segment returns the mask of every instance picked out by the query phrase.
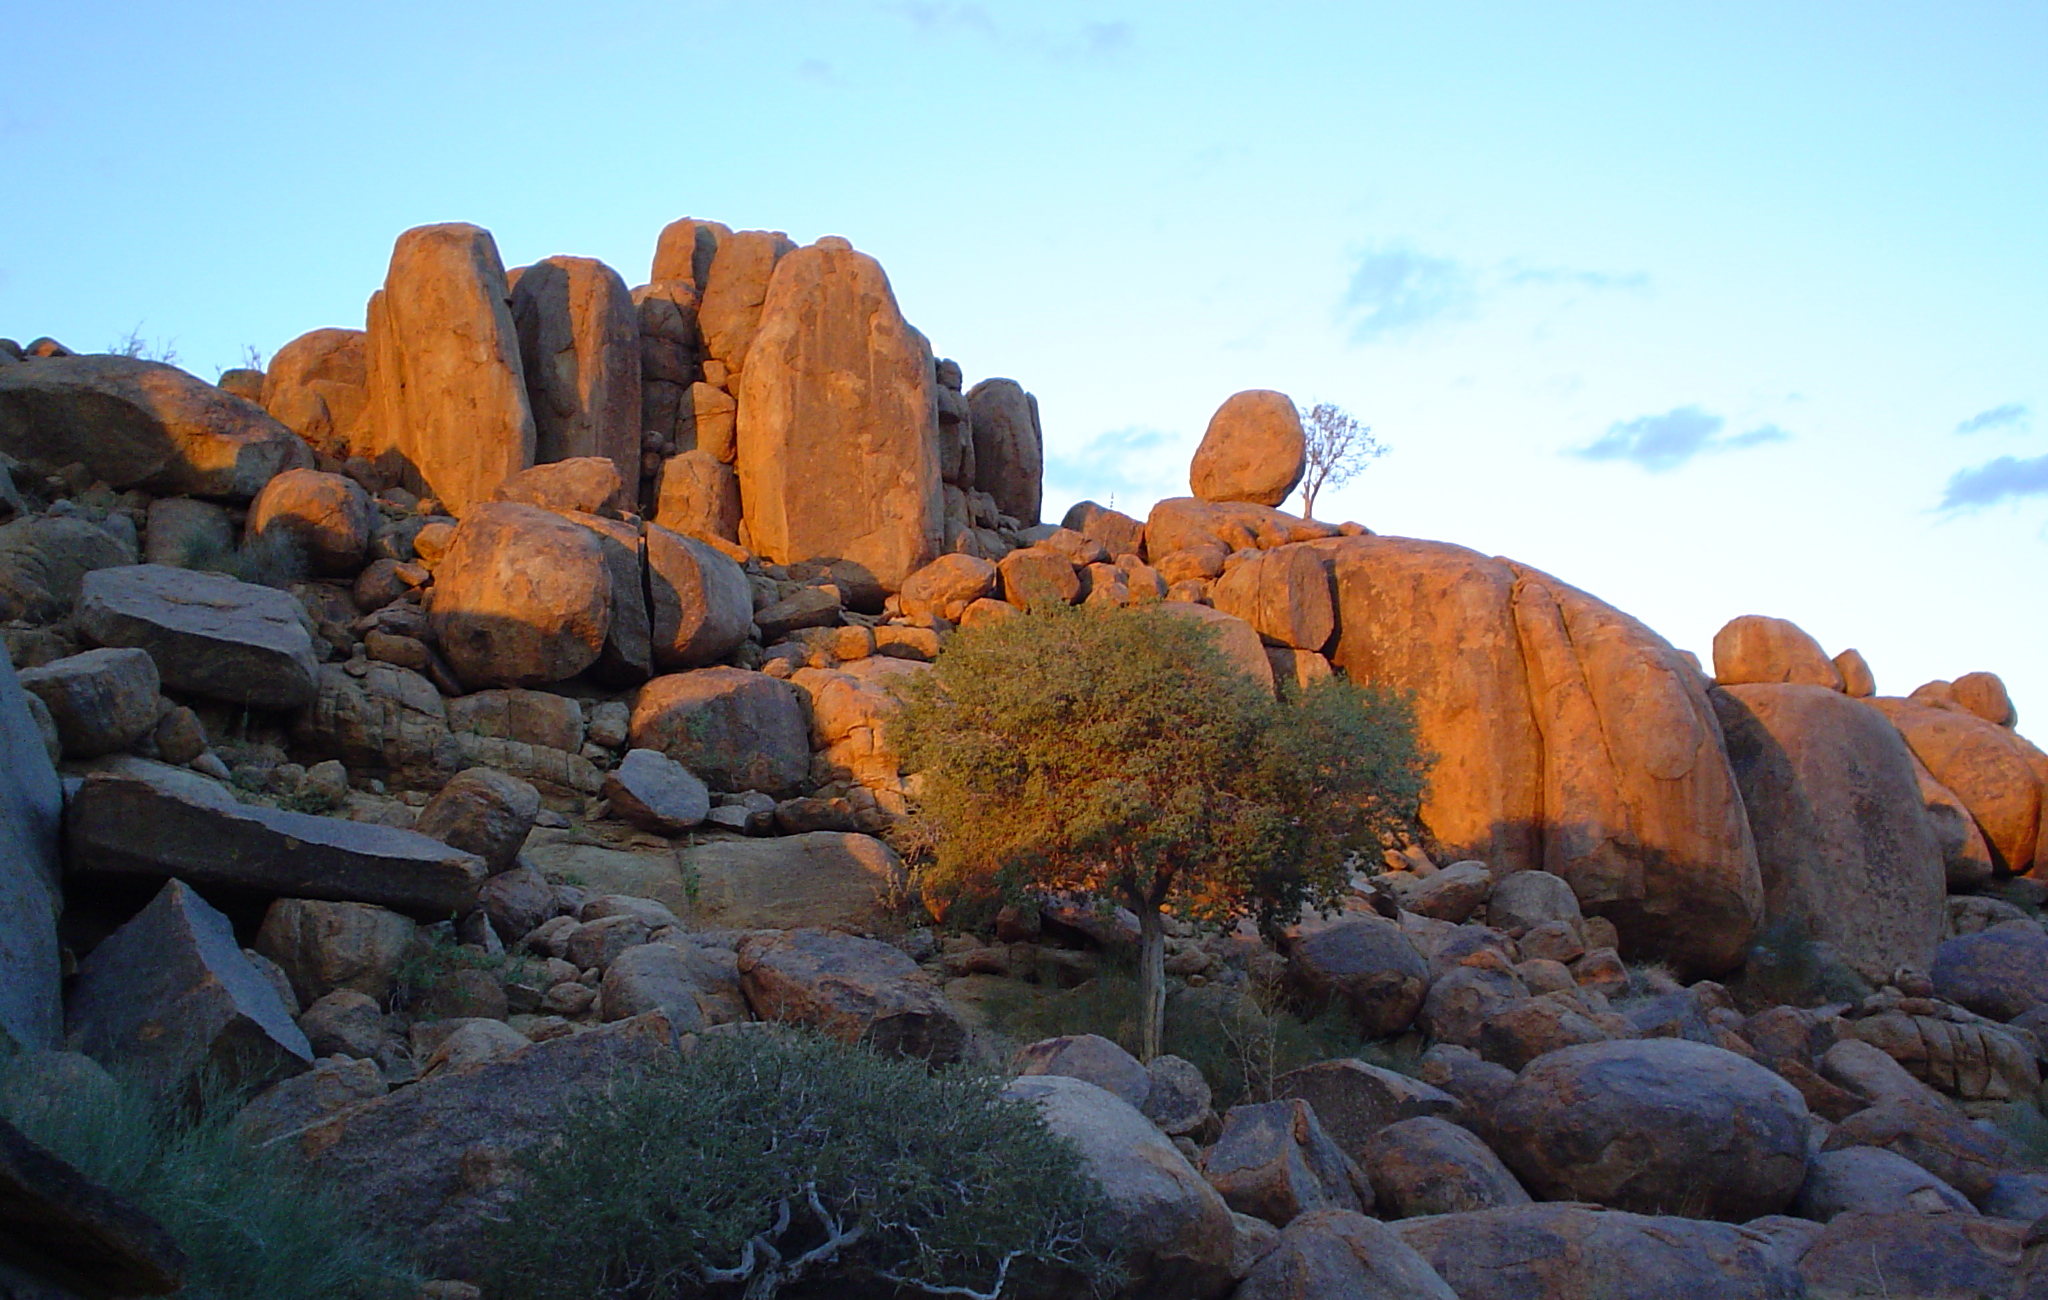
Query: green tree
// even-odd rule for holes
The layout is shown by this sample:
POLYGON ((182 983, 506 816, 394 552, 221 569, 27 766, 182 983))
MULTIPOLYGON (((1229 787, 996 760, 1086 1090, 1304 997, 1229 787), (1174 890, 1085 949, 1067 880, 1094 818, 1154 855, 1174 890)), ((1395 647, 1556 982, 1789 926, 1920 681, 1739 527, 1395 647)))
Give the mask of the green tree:
POLYGON ((1164 1010, 1164 911, 1220 925, 1251 915, 1267 927, 1292 919, 1303 905, 1331 906, 1345 885, 1344 847, 1412 819, 1423 791, 1425 767, 1405 698, 1335 678, 1277 699, 1226 661, 1209 626, 1156 607, 1080 608, 1011 618, 959 634, 913 693, 900 732, 911 767, 923 775, 919 809, 938 829, 936 859, 923 878, 928 897, 1072 890, 1123 903, 1140 918, 1141 1057, 1159 1052, 1164 1010))
POLYGON ((1373 460, 1385 455, 1387 450, 1358 419, 1333 403, 1324 402, 1299 410, 1305 436, 1305 467, 1301 485, 1305 517, 1312 518, 1316 500, 1324 488, 1342 487, 1373 460))

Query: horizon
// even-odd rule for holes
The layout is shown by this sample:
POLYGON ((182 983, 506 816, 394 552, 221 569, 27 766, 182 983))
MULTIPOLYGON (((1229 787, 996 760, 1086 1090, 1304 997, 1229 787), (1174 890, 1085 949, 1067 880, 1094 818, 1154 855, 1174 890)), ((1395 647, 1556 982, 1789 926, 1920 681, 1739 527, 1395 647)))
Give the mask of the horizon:
POLYGON ((661 226, 685 214, 812 239, 839 233, 883 263, 907 316, 973 380, 1008 375, 1039 396, 1045 420, 1047 518, 1085 497, 1141 517, 1156 498, 1186 494, 1186 465, 1215 406, 1244 387, 1344 405, 1391 453, 1318 503, 1318 515, 1514 557, 1609 602, 1710 664, 1713 631, 1742 613, 1790 618, 1833 652, 1860 648, 1885 695, 1985 668, 2007 681, 2024 730, 2048 701, 2039 574, 2048 540, 2043 210, 2048 13, 2017 4, 1857 8, 1508 6, 1419 15, 1380 5, 1274 16, 1240 6, 797 3, 774 11, 614 3, 567 24, 536 4, 443 6, 424 13, 371 2, 342 19, 224 4, 197 15, 102 4, 19 15, 0 66, 0 153, 17 198, 0 217, 0 333, 102 351, 133 331, 204 379, 319 326, 356 326, 402 229, 455 219, 492 229, 508 268, 559 252, 595 256, 641 284, 661 226))

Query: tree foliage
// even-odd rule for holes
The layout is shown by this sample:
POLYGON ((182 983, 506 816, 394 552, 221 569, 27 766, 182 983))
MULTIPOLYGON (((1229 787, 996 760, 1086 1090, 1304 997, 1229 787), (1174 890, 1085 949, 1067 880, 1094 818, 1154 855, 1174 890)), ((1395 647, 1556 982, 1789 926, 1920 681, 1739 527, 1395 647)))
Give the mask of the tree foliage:
MULTIPOLYGON (((1157 607, 1081 608, 1012 618, 960 633, 911 697, 900 732, 911 768, 922 773, 921 811, 940 828, 936 860, 923 879, 927 897, 943 900, 994 892, 1075 891, 1114 898, 1138 913, 1156 964, 1157 919, 1162 909, 1219 925, 1250 915, 1267 925, 1291 919, 1303 905, 1330 906, 1346 883, 1344 849, 1406 823, 1419 805, 1426 767, 1405 698, 1335 678, 1278 699, 1226 661, 1208 626, 1157 607)), ((1156 1045, 1161 993, 1153 977, 1149 1042, 1156 1045)))
POLYGON ((1305 516, 1312 519, 1317 496, 1326 488, 1343 487, 1373 460, 1386 454, 1387 448, 1374 437, 1370 428, 1337 405, 1325 402, 1300 410, 1306 443, 1305 467, 1301 485, 1305 516))
POLYGON ((995 1076, 960 1071, 934 1076, 921 1067, 794 1030, 709 1037, 690 1054, 649 1073, 622 1078, 582 1099, 558 1141, 529 1158, 529 1181, 494 1241, 491 1294, 511 1300, 665 1300, 669 1297, 729 1296, 760 1300, 782 1292, 847 1297, 920 1293, 987 1298, 1056 1276, 1070 1295, 1115 1279, 1115 1266, 1098 1236, 1106 1208, 1077 1151, 1049 1131, 1033 1104, 1003 1097, 995 1076))

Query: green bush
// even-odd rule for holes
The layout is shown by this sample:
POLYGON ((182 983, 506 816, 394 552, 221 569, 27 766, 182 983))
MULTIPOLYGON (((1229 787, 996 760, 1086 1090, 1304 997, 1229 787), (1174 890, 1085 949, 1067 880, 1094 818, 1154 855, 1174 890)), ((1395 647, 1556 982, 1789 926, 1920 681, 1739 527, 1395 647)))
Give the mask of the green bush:
POLYGON ((530 1181, 493 1240, 489 1294, 502 1300, 654 1300, 667 1297, 734 1296, 765 1300, 787 1288, 813 1295, 1014 1294, 1024 1285, 1060 1278, 1068 1296, 1115 1280, 1098 1234, 1104 1206, 1076 1151, 1048 1131, 1032 1105, 1000 1097, 1000 1078, 962 1071, 939 1074, 807 1034, 780 1031, 711 1035, 692 1054, 584 1097, 560 1137, 528 1158, 530 1181))
POLYGON ((183 1300, 368 1300, 411 1295, 421 1281, 391 1246, 374 1236, 340 1189, 315 1184, 287 1149, 257 1149, 232 1123, 244 1096, 212 1082, 201 1087, 196 1098, 180 1104, 158 1098, 134 1082, 117 1081, 110 1087, 50 1087, 27 1065, 33 1058, 0 1055, 0 1114, 35 1142, 160 1221, 188 1258, 183 1300))

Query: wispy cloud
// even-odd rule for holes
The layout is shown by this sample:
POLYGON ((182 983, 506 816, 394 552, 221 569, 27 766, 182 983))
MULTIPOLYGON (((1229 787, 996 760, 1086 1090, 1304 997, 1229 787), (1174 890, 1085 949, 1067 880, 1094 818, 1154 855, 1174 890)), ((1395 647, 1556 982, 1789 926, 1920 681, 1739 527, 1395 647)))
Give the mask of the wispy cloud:
POLYGON ((1651 280, 1643 272, 1615 273, 1509 261, 1496 264, 1481 264, 1425 252, 1405 241, 1392 241, 1367 249, 1357 259, 1341 304, 1341 315, 1349 324, 1352 342, 1366 344, 1407 338, 1430 326, 1472 319, 1494 298, 1510 290, 1582 290, 1602 292, 1647 290, 1651 280))
POLYGON ((803 80, 823 84, 837 84, 839 79, 833 66, 828 60, 813 58, 801 61, 797 67, 797 76, 803 80))
POLYGON ((1125 20, 1088 21, 1070 29, 1055 29, 1000 24, 984 5, 971 3, 947 3, 940 0, 905 0, 901 3, 883 5, 884 10, 901 16, 926 36, 966 36, 983 40, 1000 49, 1059 63, 1082 61, 1113 61, 1131 52, 1136 44, 1136 28, 1125 20))
MULTIPOLYGON (((1174 453, 1180 439, 1167 431, 1141 426, 1105 431, 1078 446, 1063 450, 1048 446, 1046 450, 1045 479, 1048 487, 1071 495, 1073 500, 1090 499, 1107 505, 1113 497, 1124 506, 1187 492, 1184 470, 1188 457, 1174 453)), ((1048 491, 1047 510, 1064 510, 1064 505, 1048 491)))
POLYGON ((2010 403, 1982 411, 1958 423, 1955 429, 1956 434, 1967 434, 2000 429, 2023 429, 2029 426, 2029 408, 2023 404, 2010 403))
POLYGON ((1953 475, 1946 486, 1940 508, 1945 511, 1972 510, 2010 499, 2044 494, 2048 494, 2048 455, 2025 459, 2003 456, 1977 467, 1962 470, 1953 475))
POLYGON ((1345 299, 1346 313, 1353 314, 1352 339, 1362 343, 1406 335, 1427 324, 1472 317, 1479 299, 1477 278, 1469 267, 1453 259, 1428 255, 1404 245, 1394 245, 1366 253, 1355 268, 1345 299))
POLYGON ((1725 418, 1694 404, 1613 424, 1601 437, 1586 445, 1569 449, 1567 454, 1590 461, 1628 461, 1656 474, 1673 470, 1700 455, 1732 451, 1791 440, 1791 434, 1774 424, 1765 423, 1741 433, 1724 436, 1725 418))

